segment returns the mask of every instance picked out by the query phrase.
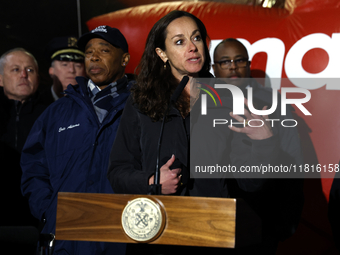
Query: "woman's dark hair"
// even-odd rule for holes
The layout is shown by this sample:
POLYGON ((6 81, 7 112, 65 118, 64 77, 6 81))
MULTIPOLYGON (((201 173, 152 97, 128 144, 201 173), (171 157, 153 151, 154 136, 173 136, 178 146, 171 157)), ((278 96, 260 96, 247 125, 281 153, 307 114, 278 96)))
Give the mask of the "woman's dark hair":
MULTIPOLYGON (((207 42, 207 31, 202 21, 190 13, 182 11, 176 10, 169 13, 156 22, 148 35, 144 52, 136 71, 137 75, 137 80, 136 84, 132 89, 132 93, 134 101, 142 112, 147 115, 155 121, 162 119, 163 115, 166 110, 172 94, 179 82, 172 73, 168 61, 166 64, 166 68, 164 68, 164 64, 160 57, 157 54, 155 49, 159 48, 165 51, 165 41, 167 34, 167 26, 174 20, 181 17, 188 17, 194 20, 198 27, 204 44, 205 58, 204 64, 199 74, 200 77, 210 77, 210 57, 207 42)), ((176 108, 180 111, 182 115, 187 115, 189 102, 182 94, 176 102, 176 108)))

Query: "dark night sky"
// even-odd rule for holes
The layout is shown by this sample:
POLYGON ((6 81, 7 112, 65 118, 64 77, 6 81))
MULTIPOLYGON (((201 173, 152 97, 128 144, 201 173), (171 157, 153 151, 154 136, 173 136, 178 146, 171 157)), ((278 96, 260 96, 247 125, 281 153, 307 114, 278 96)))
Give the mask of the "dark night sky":
MULTIPOLYGON (((15 47, 22 47, 28 50, 37 58, 40 69, 41 85, 44 86, 50 83, 49 77, 47 72, 49 65, 43 56, 43 51, 45 46, 53 37, 73 35, 78 37, 77 0, 13 0, 9 1, 1 0, 0 9, 0 56, 6 51, 15 47)), ((117 1, 101 0, 92 1, 86 0, 80 0, 81 22, 82 33, 87 32, 86 21, 93 17, 127 7, 117 1)))
MULTIPOLYGON (((0 55, 10 49, 17 47, 22 47, 31 52, 36 58, 39 64, 41 85, 40 88, 51 84, 51 80, 48 74, 49 63, 44 59, 43 52, 46 45, 53 37, 62 36, 74 36, 79 37, 78 31, 77 0, 0 0, 0 55)), ((81 28, 82 34, 88 31, 86 22, 93 17, 119 10, 133 6, 151 3, 158 3, 168 1, 177 1, 175 0, 84 0, 80 0, 81 24, 81 28)), ((237 3, 249 2, 254 0, 237 0, 237 3)), ((235 0, 216 0, 226 2, 235 2, 235 0)))

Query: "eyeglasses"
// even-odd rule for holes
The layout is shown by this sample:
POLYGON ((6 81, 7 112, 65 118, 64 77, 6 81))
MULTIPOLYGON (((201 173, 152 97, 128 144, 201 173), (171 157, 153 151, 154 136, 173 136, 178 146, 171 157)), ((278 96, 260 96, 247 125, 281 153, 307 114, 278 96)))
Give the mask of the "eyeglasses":
POLYGON ((239 58, 241 59, 237 59, 233 60, 231 59, 214 62, 215 64, 219 64, 222 69, 225 69, 230 68, 232 63, 234 63, 235 66, 240 68, 245 67, 248 63, 248 59, 246 58, 239 58))

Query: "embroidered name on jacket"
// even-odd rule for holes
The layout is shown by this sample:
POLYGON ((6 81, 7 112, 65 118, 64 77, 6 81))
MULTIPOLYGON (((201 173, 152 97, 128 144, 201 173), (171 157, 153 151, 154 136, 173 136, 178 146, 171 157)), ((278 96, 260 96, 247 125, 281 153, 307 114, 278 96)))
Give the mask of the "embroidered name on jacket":
POLYGON ((67 127, 60 127, 58 132, 60 132, 70 129, 77 127, 81 126, 80 125, 79 122, 78 124, 70 125, 66 128, 67 127))

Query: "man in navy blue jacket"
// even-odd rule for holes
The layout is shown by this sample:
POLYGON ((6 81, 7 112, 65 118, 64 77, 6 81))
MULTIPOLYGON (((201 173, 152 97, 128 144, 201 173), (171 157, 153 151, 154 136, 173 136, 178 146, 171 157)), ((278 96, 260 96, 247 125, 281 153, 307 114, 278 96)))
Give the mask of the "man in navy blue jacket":
MULTIPOLYGON (((79 48, 85 52, 85 69, 89 79, 82 77, 76 77, 78 85, 69 85, 65 92, 65 96, 54 103, 37 119, 28 137, 22 153, 21 164, 23 172, 22 179, 22 193, 28 198, 32 214, 37 218, 45 222, 42 233, 55 233, 57 200, 57 192, 114 193, 106 176, 111 147, 114 141, 120 118, 132 83, 125 74, 125 68, 129 61, 128 45, 125 38, 118 29, 107 26, 100 26, 90 32, 81 36, 78 42, 79 48)), ((125 244, 91 242, 55 241, 54 254, 125 254, 125 244)))

